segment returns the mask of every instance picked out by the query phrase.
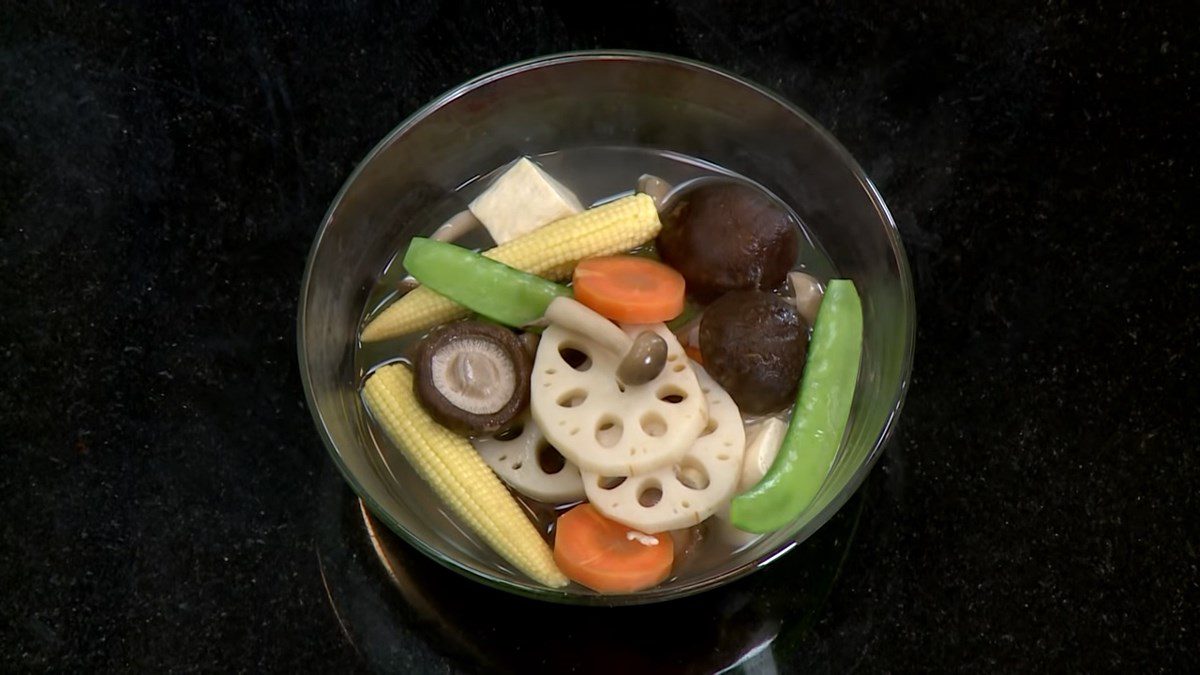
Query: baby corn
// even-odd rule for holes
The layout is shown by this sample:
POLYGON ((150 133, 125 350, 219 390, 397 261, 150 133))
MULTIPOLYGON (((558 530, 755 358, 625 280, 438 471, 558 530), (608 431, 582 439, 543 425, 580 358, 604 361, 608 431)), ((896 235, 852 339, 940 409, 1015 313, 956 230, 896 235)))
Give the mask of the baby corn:
POLYGON ((420 405, 413 392, 413 377, 407 366, 399 363, 378 368, 365 383, 362 395, 375 419, 404 454, 419 474, 462 521, 489 544, 501 556, 531 578, 548 586, 559 587, 566 585, 567 579, 557 568, 550 549, 508 491, 466 439, 446 429, 431 418, 420 405))
MULTIPOLYGON (((526 272, 557 279, 569 276, 575 264, 586 258, 624 252, 655 237, 662 227, 653 200, 645 194, 634 194, 564 218, 482 253, 487 257, 526 272)), ((427 329, 466 315, 469 310, 427 288, 418 287, 389 306, 367 325, 362 334, 363 341, 377 341, 427 329)))

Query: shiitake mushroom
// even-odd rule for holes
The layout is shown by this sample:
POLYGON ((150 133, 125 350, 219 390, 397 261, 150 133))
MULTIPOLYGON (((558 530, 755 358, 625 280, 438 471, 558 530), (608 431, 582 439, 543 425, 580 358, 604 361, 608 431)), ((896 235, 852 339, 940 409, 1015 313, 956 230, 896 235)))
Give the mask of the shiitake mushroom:
POLYGON ((706 370, 730 395, 745 414, 765 414, 785 408, 793 402, 806 360, 809 327, 791 302, 770 293, 755 290, 729 292, 722 296, 705 310, 700 327, 700 350, 706 370))
POLYGON ((657 249, 663 261, 684 275, 689 293, 703 301, 709 301, 727 291, 755 289, 768 290, 780 285, 795 262, 799 243, 798 226, 786 208, 765 192, 747 184, 726 180, 702 181, 671 196, 662 218, 663 227, 657 239, 657 249))
POLYGON ((415 392, 419 400, 432 417, 451 430, 466 434, 491 433, 506 427, 529 403, 529 380, 532 369, 532 359, 522 342, 509 330, 495 324, 478 321, 464 321, 445 325, 434 330, 419 343, 414 354, 415 392))

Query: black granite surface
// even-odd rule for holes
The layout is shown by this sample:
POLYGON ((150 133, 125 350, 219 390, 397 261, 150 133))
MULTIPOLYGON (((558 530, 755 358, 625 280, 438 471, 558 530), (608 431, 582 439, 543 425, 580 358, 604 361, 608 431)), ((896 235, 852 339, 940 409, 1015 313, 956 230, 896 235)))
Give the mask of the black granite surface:
POLYGON ((1200 13, 1192 2, 1114 3, 1088 10, 1071 3, 732 2, 587 2, 570 11, 539 3, 5 3, 0 6, 0 627, 0 670, 379 670, 431 672, 521 667, 603 669, 703 672, 739 661, 750 672, 968 670, 1195 671, 1200 664, 1197 361, 1200 254, 1196 205, 1200 13), (294 353, 294 312, 304 257, 324 209, 356 163, 388 130, 425 101, 467 77, 526 56, 595 46, 659 50, 710 61, 778 89, 834 131, 874 178, 900 224, 915 274, 920 318, 915 374, 899 434, 857 498, 809 546, 715 597, 610 615, 548 608, 476 588, 392 542, 411 592, 395 590, 372 552, 351 492, 333 470, 305 409, 294 353), (631 640, 603 651, 578 627, 611 619, 631 640))

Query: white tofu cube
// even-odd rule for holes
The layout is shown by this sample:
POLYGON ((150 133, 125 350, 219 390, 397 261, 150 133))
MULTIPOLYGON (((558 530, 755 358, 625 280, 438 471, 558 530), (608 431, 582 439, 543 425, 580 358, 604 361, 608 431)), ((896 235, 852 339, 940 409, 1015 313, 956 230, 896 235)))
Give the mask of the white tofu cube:
POLYGON ((502 244, 566 216, 581 212, 583 208, 576 196, 533 162, 526 158, 521 158, 495 180, 488 188, 469 204, 469 209, 484 226, 497 244, 502 244))

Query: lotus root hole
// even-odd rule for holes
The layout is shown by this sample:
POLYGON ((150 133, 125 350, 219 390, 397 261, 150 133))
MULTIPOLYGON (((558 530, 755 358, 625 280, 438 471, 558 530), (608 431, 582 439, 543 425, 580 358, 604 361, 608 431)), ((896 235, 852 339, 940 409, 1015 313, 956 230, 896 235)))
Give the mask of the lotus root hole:
POLYGON ((683 402, 687 397, 687 393, 678 387, 674 386, 664 386, 657 391, 656 397, 660 400, 670 404, 677 404, 683 402))
POLYGON ((604 417, 598 422, 595 433, 596 441, 603 447, 610 448, 616 445, 620 440, 623 434, 623 426, 620 420, 614 417, 604 417))
POLYGON ((566 364, 576 371, 583 372, 589 370, 591 366, 591 361, 590 356, 585 352, 572 346, 563 345, 559 347, 559 355, 566 364))
POLYGON ((551 475, 559 473, 565 466, 566 460, 557 449, 547 444, 540 447, 537 454, 537 458, 539 466, 544 473, 551 475))
POLYGON ((638 496, 638 501, 641 506, 648 508, 652 507, 659 503, 662 497, 662 492, 661 488, 655 485, 643 486, 638 496))
POLYGON ((597 481, 598 487, 605 490, 612 490, 624 483, 627 477, 600 477, 597 481))
POLYGON ((576 407, 585 402, 588 397, 588 393, 581 389, 576 388, 562 394, 558 397, 556 402, 560 407, 569 408, 576 407))
POLYGON ((691 458, 687 458, 680 464, 675 467, 675 475, 678 481, 686 487, 693 490, 704 490, 709 486, 710 480, 708 474, 703 465, 691 458))
POLYGON ((660 437, 665 435, 667 431, 667 421, 658 413, 651 412, 643 415, 640 420, 640 425, 643 431, 648 435, 652 437, 660 437))

